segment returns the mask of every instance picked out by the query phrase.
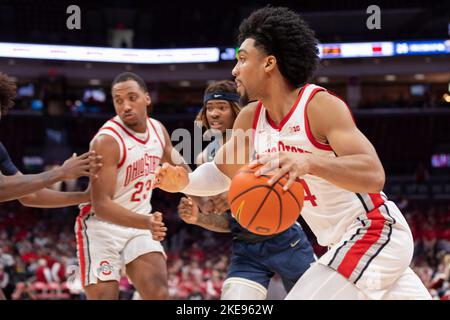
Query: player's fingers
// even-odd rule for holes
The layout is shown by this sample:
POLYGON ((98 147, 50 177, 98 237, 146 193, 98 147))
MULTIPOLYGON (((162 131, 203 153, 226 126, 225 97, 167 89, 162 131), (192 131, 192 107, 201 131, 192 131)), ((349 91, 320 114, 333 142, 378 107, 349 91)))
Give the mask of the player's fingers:
POLYGON ((180 200, 180 203, 188 203, 189 201, 190 200, 186 197, 182 197, 180 200))
POLYGON ((153 224, 153 229, 155 233, 155 234, 159 232, 163 232, 167 231, 167 227, 166 227, 163 225, 157 225, 153 224))
POLYGON ((94 180, 98 178, 98 174, 95 172, 93 172, 89 170, 87 172, 86 170, 85 176, 89 176, 90 178, 90 179, 94 180))
POLYGON ((153 213, 155 221, 162 221, 162 213, 157 211, 153 213))
POLYGON ((253 160, 249 163, 249 168, 253 169, 255 167, 261 164, 265 164, 268 158, 268 156, 267 154, 263 154, 261 155, 257 155, 257 158, 253 160))
POLYGON ((280 169, 276 170, 274 175, 268 180, 268 184, 271 185, 277 181, 285 175, 288 171, 288 169, 286 168, 278 168, 280 169))
POLYGON ((91 154, 91 152, 86 152, 76 158, 83 160, 88 159, 88 161, 91 154))
POLYGON ((271 157, 270 158, 271 154, 269 153, 265 153, 261 154, 258 154, 256 155, 256 159, 252 160, 249 165, 249 168, 253 169, 253 168, 258 166, 259 165, 264 164, 268 161, 270 161, 271 157))
POLYGON ((296 180, 298 176, 297 173, 290 172, 289 175, 289 177, 286 183, 283 188, 284 191, 287 191, 292 185, 296 180))
POLYGON ((255 172, 255 175, 263 175, 275 170, 275 169, 279 168, 279 163, 278 159, 274 159, 270 161, 269 161, 263 165, 260 169, 255 172))

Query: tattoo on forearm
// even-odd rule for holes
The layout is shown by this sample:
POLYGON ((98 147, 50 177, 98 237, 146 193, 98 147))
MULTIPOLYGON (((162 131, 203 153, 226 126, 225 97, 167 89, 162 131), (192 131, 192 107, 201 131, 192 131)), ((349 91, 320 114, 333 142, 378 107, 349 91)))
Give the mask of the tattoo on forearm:
POLYGON ((224 232, 229 232, 230 230, 230 226, 229 221, 225 216, 224 214, 209 214, 199 213, 197 223, 202 226, 214 228, 216 230, 220 230, 224 232))

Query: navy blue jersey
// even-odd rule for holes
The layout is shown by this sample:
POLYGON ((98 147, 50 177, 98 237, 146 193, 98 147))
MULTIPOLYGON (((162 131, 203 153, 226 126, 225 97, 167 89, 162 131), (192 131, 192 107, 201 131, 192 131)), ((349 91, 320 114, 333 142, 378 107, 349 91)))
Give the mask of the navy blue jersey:
POLYGON ((0 170, 2 174, 8 176, 14 175, 19 171, 15 165, 13 163, 6 149, 2 143, 0 141, 0 170))

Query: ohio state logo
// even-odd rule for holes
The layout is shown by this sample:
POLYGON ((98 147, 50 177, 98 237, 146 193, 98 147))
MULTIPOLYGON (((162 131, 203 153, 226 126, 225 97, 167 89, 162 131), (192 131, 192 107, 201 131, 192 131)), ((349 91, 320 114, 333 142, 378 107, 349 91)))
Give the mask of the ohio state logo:
POLYGON ((113 270, 113 267, 108 261, 104 260, 100 262, 100 266, 97 270, 97 272, 103 274, 104 276, 108 276, 112 274, 113 270))

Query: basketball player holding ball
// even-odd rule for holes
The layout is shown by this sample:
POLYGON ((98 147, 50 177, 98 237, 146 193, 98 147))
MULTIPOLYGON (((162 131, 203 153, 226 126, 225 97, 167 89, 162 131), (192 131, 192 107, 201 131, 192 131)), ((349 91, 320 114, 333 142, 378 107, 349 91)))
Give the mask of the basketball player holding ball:
MULTIPOLYGON (((186 223, 194 224, 215 232, 231 232, 233 236, 233 246, 227 278, 223 284, 221 300, 258 300, 266 298, 270 280, 277 272, 281 278, 285 289, 288 293, 300 277, 314 261, 313 250, 305 234, 300 225, 296 223, 286 230, 278 234, 268 235, 260 235, 250 232, 244 228, 232 217, 230 212, 219 214, 201 212, 193 200, 186 198, 182 198, 178 207, 180 216, 186 223)), ((215 130, 220 136, 210 143, 200 155, 197 163, 212 161, 221 144, 226 138, 226 130, 232 128, 235 119, 241 109, 239 105, 239 97, 235 83, 231 81, 220 81, 210 85, 205 91, 203 107, 200 114, 199 119, 205 128, 215 130)), ((219 201, 218 197, 222 198, 222 202, 227 202, 227 193, 216 196, 215 202, 219 201)))
POLYGON ((156 174, 157 182, 155 186, 167 191, 207 196, 224 192, 229 188, 231 181, 243 164, 219 162, 224 153, 244 153, 248 159, 249 148, 253 147, 259 157, 252 165, 263 165, 255 174, 264 174, 272 170, 274 175, 268 182, 273 183, 287 174, 288 179, 283 189, 288 189, 299 177, 305 181, 305 201, 301 214, 318 239, 319 244, 329 247, 329 251, 307 270, 289 293, 286 299, 431 299, 430 293, 409 266, 413 255, 413 238, 406 220, 393 202, 389 201, 382 191, 385 179, 384 169, 371 143, 358 129, 346 104, 323 88, 306 82, 313 74, 318 61, 317 41, 313 32, 298 14, 286 8, 266 7, 254 12, 240 24, 238 61, 232 72, 235 77, 239 94, 259 101, 258 105, 248 106, 242 110, 235 121, 233 137, 217 152, 214 161, 201 165, 192 173, 164 164, 156 174), (255 131, 255 137, 245 139, 245 143, 238 143, 238 129, 255 131))

